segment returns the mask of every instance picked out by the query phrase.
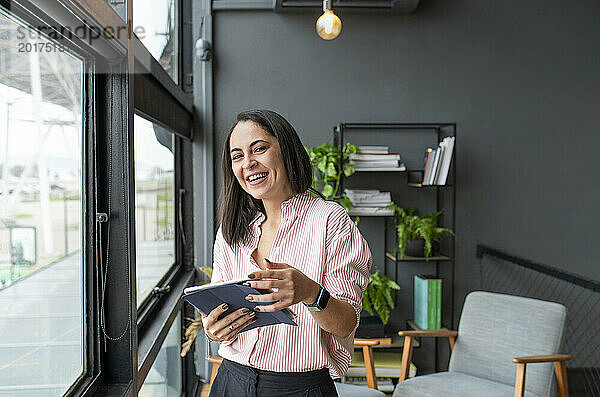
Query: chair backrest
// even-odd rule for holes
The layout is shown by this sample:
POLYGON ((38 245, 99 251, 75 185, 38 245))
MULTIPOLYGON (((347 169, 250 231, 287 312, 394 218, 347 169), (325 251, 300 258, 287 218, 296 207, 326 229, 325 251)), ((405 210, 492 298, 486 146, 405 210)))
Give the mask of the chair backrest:
MULTIPOLYGON (((522 297, 478 291, 469 294, 466 298, 458 329, 458 337, 450 360, 449 371, 456 371, 507 384, 514 385, 516 374, 516 365, 512 361, 512 357, 561 353, 566 317, 566 308, 560 304, 522 297)), ((527 365, 525 390, 540 396, 551 396, 555 394, 555 383, 553 379, 553 363, 548 363, 527 365)))

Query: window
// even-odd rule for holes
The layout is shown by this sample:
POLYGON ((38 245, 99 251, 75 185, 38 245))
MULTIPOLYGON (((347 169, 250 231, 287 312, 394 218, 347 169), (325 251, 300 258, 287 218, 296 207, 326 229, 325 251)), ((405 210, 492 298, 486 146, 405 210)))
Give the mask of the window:
POLYGON ((136 191, 135 197, 136 253, 137 295, 138 307, 162 278, 175 261, 174 180, 174 135, 164 128, 141 117, 136 115, 134 122, 134 146, 135 180, 136 191))
POLYGON ((182 325, 180 312, 175 319, 157 356, 152 366, 138 395, 141 397, 163 397, 180 396, 182 392, 182 360, 179 354, 181 347, 181 329, 182 325))
POLYGON ((0 395, 62 395, 84 371, 84 331, 85 327, 83 282, 84 274, 82 203, 83 101, 82 87, 84 62, 57 43, 28 29, 0 8, 0 274, 0 395))
POLYGON ((178 0, 135 0, 133 6, 133 21, 135 26, 134 31, 147 49, 166 71, 176 84, 178 83, 179 64, 178 60, 179 54, 179 25, 178 21, 179 15, 178 4, 178 0))

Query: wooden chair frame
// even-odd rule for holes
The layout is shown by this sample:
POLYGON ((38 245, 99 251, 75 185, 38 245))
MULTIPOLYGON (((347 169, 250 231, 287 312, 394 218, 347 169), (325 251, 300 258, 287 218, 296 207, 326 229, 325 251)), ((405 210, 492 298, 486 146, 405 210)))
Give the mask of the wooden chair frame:
MULTIPOLYGON (((572 357, 566 354, 552 354, 550 355, 545 355, 521 357, 516 357, 511 360, 517 364, 517 370, 515 384, 514 397, 524 397, 525 386, 526 364, 548 362, 554 362, 554 368, 558 389, 559 397, 568 397, 568 387, 565 362, 572 357)), ((444 330, 413 330, 409 331, 401 331, 397 334, 404 338, 400 383, 408 378, 410 364, 412 357, 414 342, 414 338, 419 337, 447 337, 449 340, 451 352, 454 348, 455 342, 458 335, 458 331, 444 330)))

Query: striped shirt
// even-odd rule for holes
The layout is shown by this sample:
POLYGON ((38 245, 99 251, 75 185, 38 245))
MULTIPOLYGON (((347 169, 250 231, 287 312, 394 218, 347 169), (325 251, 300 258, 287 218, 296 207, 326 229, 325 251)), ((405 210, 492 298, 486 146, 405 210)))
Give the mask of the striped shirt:
MULTIPOLYGON (((294 267, 316 282, 322 284, 333 297, 351 304, 356 313, 356 327, 347 338, 338 337, 321 329, 302 302, 289 307, 297 316, 296 321, 298 327, 281 324, 257 328, 238 334, 233 340, 220 343, 219 355, 229 360, 259 369, 280 372, 304 372, 328 367, 332 379, 344 376, 351 361, 354 335, 362 308, 362 296, 367 284, 372 260, 372 256, 367 243, 345 210, 338 204, 315 197, 307 193, 302 193, 282 202, 282 220, 277 230, 269 258, 273 262, 285 263, 294 267)), ((260 269, 251 255, 258 246, 261 231, 260 226, 266 217, 260 212, 252 223, 250 244, 230 247, 225 241, 219 228, 214 246, 213 282, 244 278, 250 273, 260 269)))

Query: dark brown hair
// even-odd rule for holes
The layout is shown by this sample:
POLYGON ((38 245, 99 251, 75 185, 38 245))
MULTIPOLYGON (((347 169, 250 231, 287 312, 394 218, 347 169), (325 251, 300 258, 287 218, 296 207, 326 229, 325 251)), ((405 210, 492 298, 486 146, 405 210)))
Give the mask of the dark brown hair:
POLYGON ((283 117, 277 113, 269 110, 251 110, 239 113, 235 123, 231 128, 225 142, 222 154, 222 160, 223 184, 221 194, 220 218, 223 236, 226 242, 233 247, 240 244, 249 242, 250 234, 250 224, 259 211, 264 213, 264 207, 262 201, 254 198, 243 189, 238 182, 233 172, 230 155, 230 138, 234 128, 239 122, 252 121, 259 125, 268 133, 277 139, 280 148, 285 169, 294 194, 305 192, 312 184, 312 170, 309 157, 293 126, 283 117))

